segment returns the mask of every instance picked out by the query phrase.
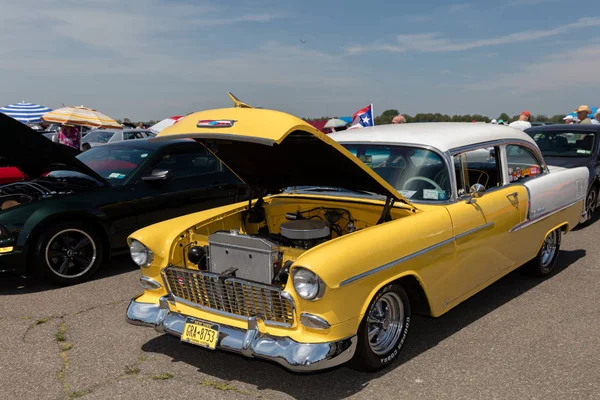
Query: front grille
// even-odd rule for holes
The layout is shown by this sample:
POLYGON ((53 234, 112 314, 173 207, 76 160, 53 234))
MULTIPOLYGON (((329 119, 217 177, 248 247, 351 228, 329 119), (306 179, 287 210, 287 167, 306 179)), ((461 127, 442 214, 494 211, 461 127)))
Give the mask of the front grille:
POLYGON ((173 267, 169 267, 164 270, 164 277, 171 293, 176 297, 187 301, 206 309, 215 310, 235 316, 248 317, 260 317, 267 323, 273 323, 288 326, 293 326, 294 312, 293 300, 282 297, 282 292, 280 288, 248 281, 232 277, 224 277, 218 274, 173 267))

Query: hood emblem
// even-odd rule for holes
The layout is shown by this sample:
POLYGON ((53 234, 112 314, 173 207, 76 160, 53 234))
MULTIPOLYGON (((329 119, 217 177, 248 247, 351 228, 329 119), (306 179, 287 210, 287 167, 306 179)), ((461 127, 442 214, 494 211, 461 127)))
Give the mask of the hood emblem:
POLYGON ((223 128, 232 127, 236 121, 237 120, 199 120, 197 124, 198 129, 199 128, 223 128))

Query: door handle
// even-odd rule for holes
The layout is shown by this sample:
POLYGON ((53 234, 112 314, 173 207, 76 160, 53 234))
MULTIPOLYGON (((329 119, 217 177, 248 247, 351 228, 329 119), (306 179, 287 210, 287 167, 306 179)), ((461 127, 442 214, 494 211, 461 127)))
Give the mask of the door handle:
POLYGON ((507 197, 513 197, 518 198, 518 192, 514 192, 512 193, 507 195, 507 197))
POLYGON ((519 208, 518 193, 519 192, 515 192, 511 193, 506 196, 509 200, 513 206, 514 206, 518 209, 519 208), (511 199, 512 198, 514 199, 511 199))

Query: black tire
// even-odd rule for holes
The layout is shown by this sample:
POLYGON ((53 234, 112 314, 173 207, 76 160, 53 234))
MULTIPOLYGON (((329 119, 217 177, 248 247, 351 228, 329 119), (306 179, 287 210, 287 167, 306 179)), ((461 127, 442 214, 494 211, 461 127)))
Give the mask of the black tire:
POLYGON ((353 359, 350 365, 355 369, 372 372, 386 367, 396 360, 405 342, 409 330, 411 315, 410 303, 407 293, 400 284, 393 283, 385 286, 377 293, 371 302, 357 332, 357 348, 353 359), (373 336, 369 340, 369 329, 373 336), (379 333, 375 333, 377 328, 379 333))
POLYGON ((549 233, 544 240, 544 242, 535 258, 528 263, 525 267, 526 272, 539 277, 545 277, 550 275, 555 266, 560 251, 561 237, 562 230, 559 228, 549 233))
POLYGON ((100 236, 94 228, 78 222, 63 222, 46 227, 39 235, 34 248, 33 265, 36 276, 44 280, 48 280, 56 284, 64 286, 75 284, 88 280, 96 273, 102 262, 104 247, 100 236))
POLYGON ((586 197, 586 219, 582 225, 587 226, 592 222, 595 211, 597 206, 598 198, 598 188, 595 183, 589 190, 586 197))

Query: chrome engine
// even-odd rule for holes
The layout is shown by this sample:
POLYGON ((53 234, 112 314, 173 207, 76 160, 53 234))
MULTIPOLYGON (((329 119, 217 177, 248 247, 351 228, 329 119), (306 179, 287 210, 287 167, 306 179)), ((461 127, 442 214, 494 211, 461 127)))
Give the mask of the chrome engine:
POLYGON ((227 231, 219 231, 208 236, 208 262, 207 268, 209 272, 225 275, 231 275, 242 279, 269 284, 276 283, 285 283, 287 276, 286 268, 282 263, 282 254, 280 250, 281 246, 308 249, 332 238, 328 222, 317 220, 298 220, 286 222, 280 226, 281 235, 252 235, 240 234, 237 230, 227 231))

